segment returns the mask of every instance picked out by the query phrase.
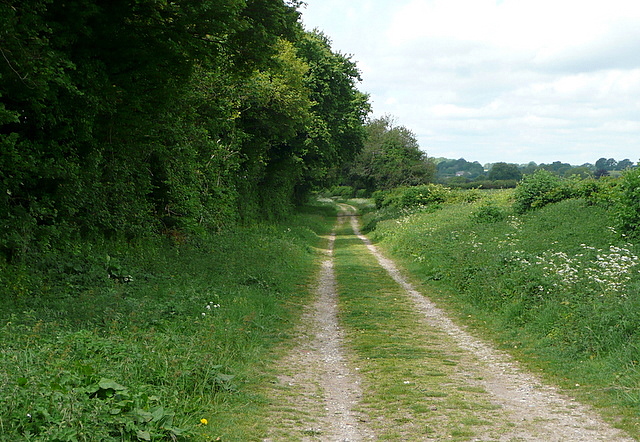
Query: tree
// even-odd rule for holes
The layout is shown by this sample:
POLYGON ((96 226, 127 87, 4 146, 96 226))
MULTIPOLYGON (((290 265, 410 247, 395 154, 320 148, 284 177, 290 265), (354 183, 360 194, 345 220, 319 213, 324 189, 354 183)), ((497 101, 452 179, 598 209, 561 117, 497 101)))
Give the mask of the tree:
POLYGON ((357 85, 361 80, 359 71, 354 61, 349 57, 332 51, 330 38, 318 31, 305 33, 296 43, 298 54, 310 67, 305 79, 305 83, 310 92, 310 97, 314 104, 312 108, 312 118, 304 135, 304 162, 303 179, 297 187, 298 200, 313 187, 334 184, 344 164, 353 160, 363 147, 366 134, 364 126, 366 118, 370 111, 368 96, 358 90, 357 85))
POLYGON ((307 133, 313 126, 308 75, 310 68, 294 44, 304 36, 295 3, 278 0, 222 0, 158 2, 154 0, 53 2, 49 0, 0 1, 0 223, 0 248, 10 259, 29 249, 34 241, 52 246, 77 237, 123 236, 131 238, 166 228, 191 228, 218 226, 236 219, 240 207, 247 212, 258 213, 262 200, 246 182, 278 190, 285 189, 289 202, 304 173, 307 133), (277 175, 283 186, 273 186, 268 181, 270 175, 277 175))
POLYGON ((470 179, 474 179, 484 174, 484 169, 482 165, 476 161, 477 162, 468 162, 463 158, 456 160, 446 160, 442 161, 437 164, 437 170, 439 179, 459 177, 464 177, 470 179))
POLYGON ((607 159, 603 157, 603 158, 598 159, 595 164, 596 169, 599 170, 603 170, 610 171, 615 170, 617 165, 617 161, 615 159, 611 158, 607 159))
POLYGON ((593 176, 593 172, 591 168, 587 166, 578 166, 572 168, 566 172, 565 171, 565 176, 568 177, 578 177, 582 179, 585 179, 593 176))
POLYGON ((628 159, 623 159, 622 161, 618 162, 616 166, 616 170, 624 170, 628 169, 632 167, 634 163, 628 159))
POLYGON ((493 165, 489 171, 487 177, 490 180, 519 180, 522 176, 522 175, 517 165, 502 162, 498 162, 493 165))
POLYGON ((530 162, 525 166, 520 169, 522 174, 524 175, 533 174, 537 169, 538 171, 539 167, 534 161, 530 162))
POLYGON ((556 174, 559 176, 563 176, 573 168, 569 163, 564 163, 557 161, 550 164, 544 164, 540 165, 540 168, 547 170, 556 174))
POLYGON ((344 175, 344 184, 349 185, 357 189, 365 189, 368 193, 377 190, 385 190, 401 186, 413 186, 432 182, 435 176, 436 166, 420 148, 414 134, 408 129, 402 126, 395 126, 391 117, 386 116, 370 121, 366 126, 367 136, 363 150, 358 155, 353 162, 346 167, 344 175))

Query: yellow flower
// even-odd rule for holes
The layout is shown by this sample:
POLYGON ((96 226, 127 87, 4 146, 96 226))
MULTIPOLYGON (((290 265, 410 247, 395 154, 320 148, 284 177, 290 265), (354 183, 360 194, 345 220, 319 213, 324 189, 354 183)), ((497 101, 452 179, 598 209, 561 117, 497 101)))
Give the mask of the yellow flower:
POLYGON ((200 420, 201 424, 206 425, 208 424, 208 420, 204 418, 203 418, 200 420))

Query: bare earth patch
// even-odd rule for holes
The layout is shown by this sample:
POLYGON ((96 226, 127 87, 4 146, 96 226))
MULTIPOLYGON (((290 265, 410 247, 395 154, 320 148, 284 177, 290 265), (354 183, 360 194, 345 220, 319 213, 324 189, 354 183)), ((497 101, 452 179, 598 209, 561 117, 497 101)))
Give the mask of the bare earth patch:
MULTIPOLYGON (((351 225, 353 230, 388 273, 403 289, 421 319, 414 327, 424 329, 433 329, 443 337, 430 345, 444 347, 456 357, 456 364, 442 381, 449 389, 465 392, 471 397, 476 393, 493 406, 477 421, 474 434, 455 440, 530 441, 628 441, 633 440, 605 422, 590 408, 560 393, 520 367, 509 355, 474 337, 455 324, 438 308, 411 285, 401 274, 392 261, 386 259, 370 241, 359 233, 357 217, 351 216, 351 225)), ((361 441, 378 439, 372 428, 394 428, 398 422, 370 422, 361 401, 371 386, 364 382, 354 365, 348 363, 355 359, 337 317, 337 292, 333 252, 336 235, 332 233, 318 279, 315 302, 305 310, 293 348, 278 366, 279 375, 271 390, 272 404, 270 433, 264 442, 291 440, 300 441, 361 441)), ((434 398, 433 407, 424 411, 423 417, 412 415, 416 426, 446 421, 448 411, 440 408, 434 398)), ((448 440, 426 435, 396 440, 448 440)), ((340 216, 338 228, 348 217, 340 216)), ((474 419, 472 411, 467 414, 468 421, 474 419)), ((459 413, 449 417, 454 420, 461 418, 459 413)), ((351 212, 352 208, 344 207, 346 213, 351 212)))

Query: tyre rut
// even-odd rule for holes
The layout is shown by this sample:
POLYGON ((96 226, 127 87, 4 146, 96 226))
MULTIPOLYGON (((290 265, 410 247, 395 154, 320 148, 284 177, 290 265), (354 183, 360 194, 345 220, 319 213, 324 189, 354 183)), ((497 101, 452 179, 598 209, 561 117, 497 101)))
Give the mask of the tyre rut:
POLYGON ((376 258, 378 262, 403 289, 413 302, 417 311, 422 314, 426 323, 443 331, 452 338, 461 349, 469 354, 463 358, 464 364, 459 364, 459 372, 469 383, 484 388, 491 396, 491 401, 509 413, 513 428, 501 436, 499 440, 550 441, 630 441, 634 440, 606 423, 589 407, 579 403, 574 399, 560 393, 553 387, 545 384, 534 375, 523 370, 509 355, 474 337, 450 320, 442 310, 438 308, 406 279, 391 260, 384 257, 375 245, 360 232, 357 218, 352 216, 351 225, 354 232, 376 258))
MULTIPOLYGON (((342 328, 338 320, 338 286, 336 281, 334 245, 336 240, 335 229, 328 240, 327 252, 319 273, 315 301, 305 312, 295 347, 279 365, 280 373, 274 394, 273 419, 277 421, 264 442, 287 440, 316 441, 356 441, 375 440, 384 432, 386 439, 409 440, 584 441, 629 441, 633 440, 605 422, 591 409, 562 394, 519 366, 509 355, 474 337, 450 320, 444 313, 411 285, 391 260, 387 259, 360 231, 354 207, 343 205, 336 230, 349 218, 353 237, 359 238, 379 264, 400 287, 416 317, 414 328, 420 332, 414 336, 425 338, 427 328, 442 335, 435 341, 414 343, 435 352, 451 355, 457 362, 441 380, 441 387, 457 393, 469 391, 470 401, 490 403, 491 407, 479 406, 477 410, 450 412, 444 402, 435 402, 426 413, 418 414, 398 409, 394 419, 368 407, 370 391, 378 388, 375 376, 364 379, 367 362, 358 354, 349 338, 351 332, 342 328), (465 415, 478 421, 472 434, 456 437, 437 430, 425 435, 424 426, 447 425, 465 415), (412 422, 403 429, 396 423, 403 421, 397 417, 407 416, 412 422), (389 437, 390 430, 398 429, 395 437, 389 437)), ((423 370, 416 368, 415 374, 427 373, 423 370)), ((416 361, 416 365, 433 363, 416 361)))

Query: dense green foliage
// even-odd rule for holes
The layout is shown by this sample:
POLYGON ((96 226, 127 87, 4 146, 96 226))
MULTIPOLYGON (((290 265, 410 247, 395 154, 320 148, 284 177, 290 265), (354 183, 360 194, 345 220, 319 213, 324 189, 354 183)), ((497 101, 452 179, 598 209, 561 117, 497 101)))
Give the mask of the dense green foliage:
POLYGON ((628 159, 624 159, 620 161, 618 161, 613 158, 608 158, 604 158, 604 157, 597 160, 595 164, 595 169, 598 171, 608 171, 606 172, 614 171, 623 171, 633 166, 633 162, 628 159))
POLYGON ((484 168, 478 161, 472 162, 467 161, 463 158, 458 159, 443 159, 437 162, 437 174, 439 179, 461 177, 467 179, 474 179, 485 174, 484 168))
POLYGON ((640 169, 633 169, 624 173, 619 185, 619 195, 615 210, 618 225, 623 232, 637 239, 640 235, 640 169))
POLYGON ((240 221, 280 217, 328 176, 331 169, 352 158, 363 144, 363 123, 368 110, 367 98, 355 88, 360 75, 351 59, 333 52, 325 35, 305 32, 298 20, 297 3, 272 0, 175 1, 55 2, 48 0, 4 1, 0 5, 0 224, 0 255, 13 262, 27 259, 28 255, 50 247, 65 247, 79 238, 137 238, 154 232, 178 230, 190 232, 224 228, 240 221))
POLYGON ((509 164, 504 162, 498 162, 493 165, 486 176, 490 180, 518 180, 523 176, 519 169, 517 165, 513 164, 509 164))
POLYGON ((432 182, 435 176, 435 165, 420 148, 414 134, 405 127, 395 125, 390 117, 383 117, 369 121, 366 125, 366 137, 364 147, 351 163, 347 164, 343 172, 343 183, 357 190, 362 189, 369 195, 377 190, 387 190, 400 186, 415 186, 432 182))
POLYGON ((307 210, 286 225, 266 224, 200 238, 198 244, 177 245, 167 240, 124 248, 118 243, 104 243, 98 251, 94 243, 36 273, 26 268, 0 269, 0 398, 0 426, 3 440, 74 441, 170 440, 191 436, 190 440, 257 440, 265 431, 259 420, 266 402, 255 394, 265 379, 264 366, 275 356, 274 346, 286 337, 308 297, 309 276, 316 272, 316 252, 333 221, 335 210, 326 212, 320 207, 307 210))
POLYGON ((518 213, 522 213, 528 210, 541 207, 551 202, 554 202, 560 199, 555 197, 555 190, 559 188, 561 184, 561 179, 556 175, 545 170, 538 170, 532 175, 525 177, 515 191, 515 199, 514 210, 518 213))
POLYGON ((391 207, 395 209, 401 209, 421 207, 442 203, 449 199, 451 194, 451 190, 441 185, 430 184, 425 185, 397 188, 387 191, 377 191, 374 195, 374 199, 378 208, 391 207))
POLYGON ((253 410, 253 400, 240 388, 246 382, 260 382, 259 365, 287 329, 306 292, 306 278, 312 270, 318 238, 307 228, 288 229, 273 223, 287 215, 318 186, 330 185, 342 163, 352 160, 364 143, 368 98, 356 88, 360 73, 350 58, 333 51, 327 36, 301 28, 297 1, 274 0, 160 1, 152 0, 55 2, 51 0, 0 1, 0 337, 4 343, 0 353, 0 427, 5 440, 170 440, 187 434, 206 441, 230 435, 231 440, 255 439, 255 435, 235 434, 234 420, 253 410), (204 417, 211 425, 198 424, 204 417))
MULTIPOLYGON (((540 171, 524 180, 515 191, 475 191, 476 199, 440 205, 438 210, 423 210, 402 213, 402 217, 378 222, 372 237, 399 259, 433 291, 433 296, 448 308, 453 308, 466 320, 483 329, 508 348, 518 348, 517 352, 571 385, 586 385, 585 394, 604 406, 616 406, 619 413, 636 416, 640 401, 637 362, 640 358, 640 299, 637 294, 640 284, 640 247, 632 242, 638 222, 638 170, 630 170, 620 180, 562 180, 549 172, 540 171)), ((630 420, 628 429, 638 431, 630 420)))

